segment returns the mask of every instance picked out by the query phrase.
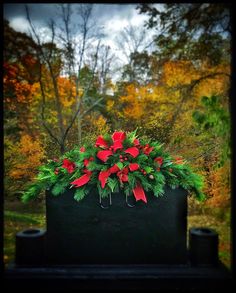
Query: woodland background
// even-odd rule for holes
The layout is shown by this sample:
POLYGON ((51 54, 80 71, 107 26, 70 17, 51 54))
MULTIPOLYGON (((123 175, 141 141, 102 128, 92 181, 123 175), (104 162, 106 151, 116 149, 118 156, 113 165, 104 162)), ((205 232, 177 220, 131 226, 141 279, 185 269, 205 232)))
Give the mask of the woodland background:
POLYGON ((229 103, 231 64, 231 39, 230 8, 225 4, 163 4, 160 10, 147 4, 138 4, 136 8, 140 13, 149 15, 149 22, 140 30, 130 24, 117 38, 117 42, 126 55, 126 65, 116 66, 116 55, 109 46, 103 43, 102 32, 97 31, 92 16, 93 5, 84 4, 77 10, 79 38, 74 36, 71 14, 71 5, 65 4, 57 6, 61 16, 60 26, 55 20, 49 24, 51 41, 44 42, 44 37, 39 34, 31 19, 30 11, 26 7, 26 15, 31 28, 31 36, 14 30, 4 19, 4 68, 3 83, 4 113, 4 184, 5 200, 4 259, 7 264, 14 258, 14 237, 16 232, 30 226, 45 227, 45 218, 43 196, 34 202, 24 206, 20 201, 22 192, 35 176, 39 165, 55 157, 77 145, 81 146, 86 142, 94 141, 98 135, 116 130, 131 131, 137 128, 140 137, 148 137, 163 142, 167 150, 173 154, 181 154, 200 173, 205 176, 205 192, 207 196, 206 202, 200 204, 190 197, 189 202, 189 227, 198 226, 208 226, 216 229, 220 236, 220 258, 229 268, 230 264, 230 171, 231 164, 230 107, 229 103), (147 37, 151 28, 156 28, 156 33, 151 40, 147 37))

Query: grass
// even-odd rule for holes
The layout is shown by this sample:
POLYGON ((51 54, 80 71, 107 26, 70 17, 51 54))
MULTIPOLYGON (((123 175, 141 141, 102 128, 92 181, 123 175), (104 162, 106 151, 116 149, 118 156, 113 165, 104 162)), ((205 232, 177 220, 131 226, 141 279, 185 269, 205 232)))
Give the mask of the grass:
MULTIPOLYGON (((12 202, 5 203, 4 220, 4 262, 6 265, 13 261, 15 256, 15 236, 17 232, 27 229, 32 228, 46 228, 45 207, 43 203, 32 203, 25 205, 16 201, 12 202), (28 211, 32 211, 29 213, 28 211)), ((208 211, 200 214, 193 214, 188 216, 188 229, 194 227, 198 227, 202 226, 211 228, 216 230, 219 235, 219 257, 222 262, 230 269, 230 227, 228 217, 224 218, 217 215, 219 214, 211 213, 208 211)))
POLYGON ((15 237, 16 233, 26 229, 33 228, 45 228, 46 226, 45 210, 42 204, 40 205, 35 203, 28 205, 24 205, 19 202, 15 201, 13 202, 5 202, 4 207, 5 205, 4 216, 4 250, 3 248, 4 256, 4 262, 6 265, 13 261, 15 257, 15 237), (31 213, 28 212, 30 209, 31 213))
POLYGON ((219 235, 219 258, 230 270, 230 226, 227 221, 223 221, 212 215, 191 215, 193 216, 188 216, 188 229, 194 227, 207 227, 215 230, 219 235))

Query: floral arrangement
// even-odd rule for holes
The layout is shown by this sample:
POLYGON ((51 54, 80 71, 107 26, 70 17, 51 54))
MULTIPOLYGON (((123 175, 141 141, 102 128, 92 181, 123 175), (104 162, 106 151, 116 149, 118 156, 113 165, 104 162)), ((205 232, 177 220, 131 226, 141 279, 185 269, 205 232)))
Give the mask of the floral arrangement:
POLYGON ((100 198, 107 197, 112 193, 122 191, 126 196, 133 195, 137 201, 141 200, 147 204, 147 191, 152 192, 156 197, 164 195, 164 189, 165 185, 174 188, 180 187, 194 194, 198 200, 203 200, 205 197, 202 191, 203 185, 203 179, 200 175, 195 173, 188 164, 182 157, 173 157, 163 149, 163 144, 158 142, 146 141, 137 137, 136 131, 128 133, 117 131, 110 135, 98 136, 94 145, 86 145, 81 148, 77 147, 66 153, 59 159, 48 160, 48 163, 39 167, 39 172, 35 182, 30 185, 26 192, 24 192, 22 199, 25 202, 36 197, 45 189, 50 189, 52 194, 55 196, 62 194, 66 189, 71 188, 74 190, 74 199, 78 201, 83 199, 94 186, 99 191, 100 198))

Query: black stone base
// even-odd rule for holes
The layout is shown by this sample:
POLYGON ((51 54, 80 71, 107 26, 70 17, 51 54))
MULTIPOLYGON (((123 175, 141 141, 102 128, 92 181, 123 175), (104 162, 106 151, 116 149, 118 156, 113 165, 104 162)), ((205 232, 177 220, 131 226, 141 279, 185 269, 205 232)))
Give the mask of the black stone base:
POLYGON ((154 290, 159 292, 169 290, 177 291, 196 292, 209 290, 209 292, 233 292, 233 280, 229 271, 221 264, 216 267, 205 267, 199 268, 188 265, 118 265, 91 265, 69 266, 25 267, 12 264, 5 270, 5 287, 11 292, 22 292, 33 292, 37 291, 42 292, 62 291, 69 292, 81 292, 81 290, 100 290, 104 291, 111 290, 130 290, 145 291, 154 290))
MULTIPOLYGON (((166 188, 164 197, 156 197, 152 194, 148 194, 148 203, 146 204, 140 201, 136 202, 133 208, 128 207, 126 203, 124 194, 112 194, 112 205, 107 209, 100 208, 99 197, 97 190, 92 191, 80 202, 76 202, 73 197, 74 195, 73 190, 69 190, 56 198, 47 191, 46 202, 47 233, 46 238, 46 257, 45 261, 49 264, 65 265, 96 264, 100 265, 105 264, 109 265, 142 264, 185 264, 187 261, 186 233, 187 225, 187 192, 181 188, 174 190, 166 188)), ((103 204, 107 205, 107 199, 103 199, 103 204)))

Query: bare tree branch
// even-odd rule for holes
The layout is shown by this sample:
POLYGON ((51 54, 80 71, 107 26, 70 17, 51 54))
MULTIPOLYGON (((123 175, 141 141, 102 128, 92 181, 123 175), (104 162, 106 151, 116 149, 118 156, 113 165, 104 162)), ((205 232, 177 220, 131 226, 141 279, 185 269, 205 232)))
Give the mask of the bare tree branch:
MULTIPOLYGON (((99 40, 97 47, 95 57, 95 61, 94 66, 92 70, 92 78, 90 80, 89 84, 83 94, 83 95, 80 100, 77 107, 77 110, 74 115, 71 121, 71 122, 67 128, 64 134, 63 138, 63 142, 64 142, 69 132, 69 131, 73 125, 77 116, 78 116, 81 110, 81 105, 83 100, 87 95, 88 92, 91 87, 92 83, 94 79, 95 72, 97 65, 97 61, 98 53, 100 45, 100 41, 99 40)), ((96 101, 95 104, 90 107, 94 108, 96 103, 96 101)), ((101 98, 99 102, 103 99, 105 98, 101 98)), ((83 115, 83 113, 81 117, 82 119, 83 115)))

